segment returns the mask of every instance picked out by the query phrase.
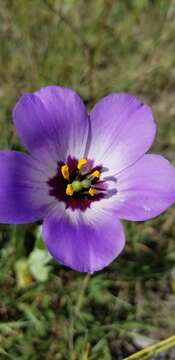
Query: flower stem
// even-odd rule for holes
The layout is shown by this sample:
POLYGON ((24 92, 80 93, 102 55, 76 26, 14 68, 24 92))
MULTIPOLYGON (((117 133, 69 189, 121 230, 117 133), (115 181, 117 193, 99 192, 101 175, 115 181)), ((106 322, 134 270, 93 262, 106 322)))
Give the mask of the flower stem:
POLYGON ((153 358, 151 357, 159 354, 175 346, 175 335, 174 335, 170 337, 162 341, 161 341, 154 345, 148 347, 128 357, 123 359, 124 360, 147 360, 153 358))
POLYGON ((73 312, 72 317, 69 324, 69 342, 70 356, 70 360, 74 360, 76 359, 76 355, 74 351, 74 331, 76 319, 78 318, 81 308, 84 298, 85 293, 90 279, 90 273, 89 273, 84 277, 80 291, 78 295, 77 300, 74 311, 73 312))

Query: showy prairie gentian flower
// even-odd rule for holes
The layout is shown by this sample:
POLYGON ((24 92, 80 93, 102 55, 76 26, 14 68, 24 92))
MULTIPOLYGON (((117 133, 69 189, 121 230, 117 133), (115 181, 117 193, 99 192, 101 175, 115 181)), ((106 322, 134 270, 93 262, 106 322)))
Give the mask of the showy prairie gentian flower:
POLYGON ((80 97, 72 90, 64 87, 51 86, 40 89, 37 93, 23 95, 15 107, 13 114, 14 122, 18 133, 24 145, 29 151, 31 155, 26 154, 15 151, 0 151, 0 223, 27 223, 43 219, 43 236, 47 247, 51 255, 61 263, 76 270, 84 272, 92 272, 102 269, 118 256, 124 247, 125 239, 123 228, 120 219, 139 221, 150 219, 160 214, 175 201, 175 168, 165 159, 159 155, 145 154, 150 147, 155 137, 156 127, 150 108, 137 98, 123 93, 115 93, 100 100, 88 115, 86 109, 80 97))

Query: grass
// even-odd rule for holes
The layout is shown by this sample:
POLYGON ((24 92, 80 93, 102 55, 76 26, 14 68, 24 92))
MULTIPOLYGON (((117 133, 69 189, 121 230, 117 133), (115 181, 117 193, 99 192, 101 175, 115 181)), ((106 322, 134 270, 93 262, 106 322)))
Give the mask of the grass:
MULTIPOLYGON (((40 225, 11 226, 1 225, 0 232, 0 268, 0 359, 27 360, 120 360, 136 351, 174 334, 175 330, 174 301, 175 297, 175 209, 171 208, 164 214, 154 220, 143 223, 133 223, 125 222, 127 243, 123 254, 106 269, 89 277, 72 271, 42 256, 43 250, 40 235, 40 225), (39 260, 42 279, 35 270, 39 260), (84 283, 84 293, 80 292, 84 283)), ((0 148, 22 149, 11 121, 11 111, 16 101, 23 93, 33 91, 44 85, 57 84, 72 87, 80 93, 89 108, 102 96, 115 91, 127 91, 139 96, 153 107, 158 127, 158 132, 153 151, 160 152, 170 160, 175 159, 175 108, 174 97, 175 75, 175 44, 174 40, 175 26, 175 8, 174 1, 155 0, 116 0, 66 0, 62 1, 50 0, 7 0, 2 2, 0 11, 0 148)), ((154 359, 175 359, 175 350, 171 350, 154 359)))

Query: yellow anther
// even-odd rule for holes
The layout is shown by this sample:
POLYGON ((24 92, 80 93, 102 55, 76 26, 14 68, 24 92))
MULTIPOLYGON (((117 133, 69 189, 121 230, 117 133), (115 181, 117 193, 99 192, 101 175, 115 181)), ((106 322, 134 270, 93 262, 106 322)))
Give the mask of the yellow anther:
POLYGON ((73 188, 71 184, 68 184, 66 188, 66 194, 70 196, 72 196, 74 191, 73 192, 73 188))
POLYGON ((78 163, 77 167, 80 171, 83 165, 84 166, 87 162, 87 160, 85 159, 80 159, 78 162, 78 163))
POLYGON ((94 196, 97 192, 95 188, 90 187, 89 191, 88 191, 90 195, 90 196, 94 196))
POLYGON ((62 166, 61 167, 61 172, 65 180, 66 178, 68 181, 69 177, 69 169, 67 164, 66 164, 62 166))
POLYGON ((96 170, 90 175, 93 177, 99 178, 100 176, 100 171, 96 170))

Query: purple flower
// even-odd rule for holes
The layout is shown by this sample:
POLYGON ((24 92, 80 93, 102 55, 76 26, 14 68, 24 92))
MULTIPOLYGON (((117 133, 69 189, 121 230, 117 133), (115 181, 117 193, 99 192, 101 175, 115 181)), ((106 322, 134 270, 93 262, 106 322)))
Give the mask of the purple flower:
POLYGON ((92 272, 102 269, 118 256, 124 247, 125 239, 123 228, 120 219, 143 221, 157 216, 175 202, 175 168, 165 159, 159 155, 145 154, 150 147, 155 137, 156 127, 150 108, 137 98, 123 93, 115 93, 104 98, 97 103, 89 115, 80 97, 71 89, 54 86, 48 86, 35 93, 22 96, 15 108, 13 114, 15 126, 24 146, 29 150, 31 156, 15 151, 0 151, 0 223, 21 223, 33 222, 43 218, 43 236, 49 251, 55 259, 65 265, 82 272, 92 272))

